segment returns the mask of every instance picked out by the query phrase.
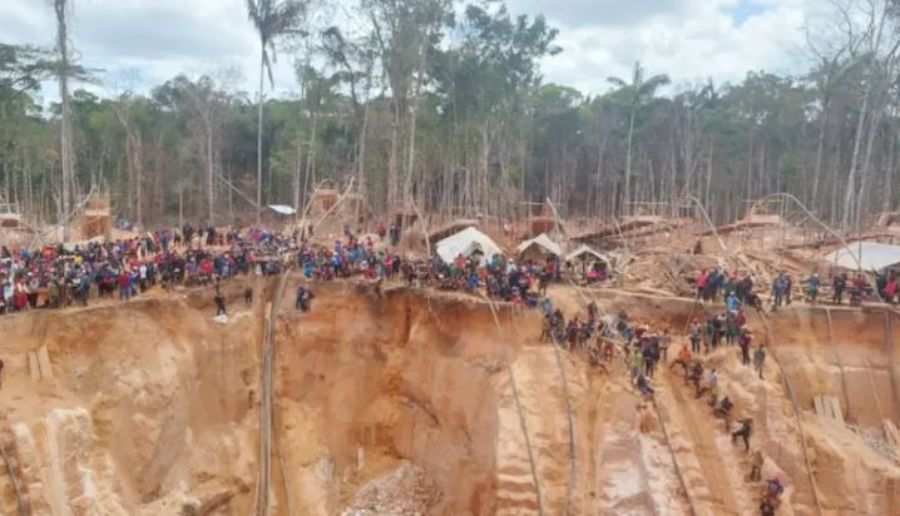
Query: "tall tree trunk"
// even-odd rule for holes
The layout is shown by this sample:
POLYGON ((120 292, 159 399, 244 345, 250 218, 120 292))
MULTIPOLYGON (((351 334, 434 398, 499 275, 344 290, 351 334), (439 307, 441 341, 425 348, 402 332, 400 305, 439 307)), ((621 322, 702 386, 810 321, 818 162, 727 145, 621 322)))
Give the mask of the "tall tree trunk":
POLYGON ((818 138, 815 166, 809 200, 809 205, 815 209, 816 201, 818 197, 822 166, 823 166, 824 150, 827 133, 827 129, 830 117, 829 106, 829 97, 826 93, 823 100, 823 119, 818 138))
POLYGON ((623 204, 623 209, 624 215, 630 215, 631 186, 632 149, 633 141, 633 136, 637 104, 633 102, 631 109, 627 138, 626 155, 626 162, 624 183, 623 204))
POLYGON ((365 164, 366 146, 369 116, 369 104, 367 101, 363 110, 362 124, 358 136, 357 165, 357 188, 362 197, 366 199, 367 191, 367 181, 365 164))
POLYGON ((71 111, 68 87, 69 68, 67 22, 66 16, 67 0, 55 0, 54 4, 57 20, 57 41, 59 56, 59 65, 58 78, 62 112, 60 141, 61 145, 60 153, 62 173, 61 182, 60 222, 63 226, 63 241, 67 241, 68 233, 68 225, 65 220, 69 215, 72 194, 71 189, 74 183, 74 153, 72 143, 71 111))
POLYGON ((487 121, 482 126, 480 132, 481 141, 480 150, 480 154, 478 162, 478 190, 481 196, 479 210, 483 212, 487 209, 487 205, 490 199, 490 195, 488 195, 489 182, 488 177, 488 164, 491 147, 487 121))
POLYGON ((848 173, 842 213, 842 223, 845 228, 849 228, 852 224, 853 202, 854 202, 857 188, 857 168, 867 112, 871 87, 871 81, 867 81, 862 106, 859 113, 851 158, 850 168, 848 173))
POLYGON ((889 130, 889 140, 888 155, 884 167, 884 175, 882 187, 882 211, 885 212, 891 211, 891 205, 893 194, 892 181, 895 162, 895 158, 896 136, 892 130, 889 130))
POLYGON ((753 147, 752 128, 748 133, 748 148, 747 165, 746 180, 747 178, 746 187, 746 197, 748 200, 752 198, 753 194, 752 187, 752 173, 753 169, 752 165, 753 159, 753 147))
POLYGON ((316 139, 317 135, 318 120, 319 116, 318 109, 312 114, 313 121, 308 144, 308 152, 307 171, 312 183, 311 185, 314 190, 318 186, 316 171, 317 147, 318 147, 316 139))
POLYGON ((424 74, 425 61, 424 42, 419 49, 419 58, 415 89, 414 90, 410 115, 408 151, 406 169, 406 175, 402 189, 403 191, 403 197, 402 201, 404 205, 412 201, 412 184, 415 176, 414 172, 416 139, 417 122, 421 88, 424 74))
POLYGON ((256 223, 258 227, 261 223, 262 203, 262 178, 263 156, 263 125, 264 103, 264 90, 265 48, 264 42, 262 42, 261 49, 261 56, 259 77, 258 110, 257 145, 257 168, 256 223))
POLYGON ((887 15, 887 2, 885 2, 885 8, 880 19, 873 46, 873 51, 866 79, 866 85, 858 118, 853 150, 847 182, 847 187, 845 192, 842 223, 847 229, 853 224, 854 206, 854 201, 858 202, 857 181, 859 156, 866 122, 868 118, 868 108, 875 78, 875 67, 877 62, 883 28, 887 15))
POLYGON ((388 210, 396 208, 397 198, 397 157, 399 142, 400 107, 399 101, 394 94, 392 101, 393 114, 391 124, 390 141, 388 161, 387 188, 386 197, 388 210))
POLYGON ((710 142, 708 155, 707 158, 707 169, 705 189, 704 196, 704 206, 708 208, 710 201, 710 194, 712 175, 713 152, 714 148, 714 144, 712 140, 710 142))
POLYGON ((863 215, 863 207, 868 204, 864 202, 868 194, 871 172, 870 170, 872 153, 875 137, 878 132, 881 116, 881 110, 876 108, 875 113, 870 124, 866 147, 866 152, 862 168, 860 170, 860 189, 857 195, 855 213, 855 226, 860 229, 863 215))
POLYGON ((301 204, 301 196, 302 156, 302 138, 298 134, 297 143, 296 162, 295 169, 293 191, 294 189, 294 200, 293 205, 295 212, 295 214, 299 216, 303 208, 301 204))
POLYGON ((208 220, 210 224, 215 224, 215 176, 213 154, 213 137, 211 123, 208 117, 205 121, 206 129, 206 153, 208 202, 208 220))

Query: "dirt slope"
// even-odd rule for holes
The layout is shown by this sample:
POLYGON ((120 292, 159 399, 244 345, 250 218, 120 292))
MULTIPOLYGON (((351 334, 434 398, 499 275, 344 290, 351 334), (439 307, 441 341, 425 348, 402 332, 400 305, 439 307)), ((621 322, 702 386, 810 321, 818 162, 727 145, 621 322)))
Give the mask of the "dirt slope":
MULTIPOLYGON (((744 479, 750 467, 742 446, 733 445, 721 422, 685 387, 679 372, 664 370, 655 380, 659 413, 635 395, 619 362, 607 374, 589 369, 582 358, 535 341, 541 329, 537 314, 498 307, 498 327, 486 302, 470 298, 394 288, 378 294, 371 286, 352 284, 317 285, 312 313, 294 311, 289 288, 276 327, 274 514, 687 514, 753 514, 760 486, 744 479)), ((235 299, 228 305, 233 316, 226 326, 211 322, 210 292, 180 294, 64 312, 36 312, 0 318, 0 354, 7 366, 0 401, 0 440, 14 474, 0 473, 0 514, 16 514, 21 503, 28 514, 247 514, 252 511, 258 467, 259 354, 264 306, 274 285, 257 283, 257 306, 244 307, 235 299)), ((764 381, 739 364, 735 349, 721 350, 705 360, 720 371, 720 384, 741 412, 757 421, 752 444, 766 456, 765 474, 780 474, 788 486, 783 513, 814 514, 817 498, 826 513, 890 514, 900 503, 900 469, 880 431, 885 420, 898 424, 896 381, 898 330, 885 324, 884 314, 792 308, 770 320, 772 342, 801 410, 802 434, 781 376, 771 359, 764 381), (814 395, 838 396, 850 427, 842 427, 814 416, 814 395), (807 443, 809 470, 801 449, 807 443)), ((680 333, 691 314, 711 311, 687 301, 616 292, 582 293, 559 287, 552 296, 569 315, 581 310, 587 297, 594 296, 605 312, 625 308, 634 317, 680 333)), ((760 335, 763 322, 752 320, 760 335)), ((242 286, 231 285, 231 298, 242 286)))

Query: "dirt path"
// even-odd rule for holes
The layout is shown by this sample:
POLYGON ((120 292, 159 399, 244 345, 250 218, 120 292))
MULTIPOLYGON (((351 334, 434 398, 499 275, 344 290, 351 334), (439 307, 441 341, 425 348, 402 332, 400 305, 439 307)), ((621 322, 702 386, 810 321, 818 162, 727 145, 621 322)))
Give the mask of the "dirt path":
POLYGON ((711 505, 708 509, 710 514, 747 514, 747 508, 740 506, 733 493, 723 455, 716 443, 716 432, 723 430, 706 424, 707 415, 700 413, 702 407, 695 406, 703 401, 689 399, 678 385, 669 370, 662 368, 661 372, 664 388, 657 391, 661 404, 666 410, 669 420, 673 422, 673 440, 680 437, 688 439, 689 449, 675 447, 680 460, 685 454, 691 454, 699 467, 703 485, 697 485, 697 478, 688 478, 688 483, 692 491, 692 496, 702 514, 704 504, 711 505))
MULTIPOLYGON (((499 423, 498 434, 505 437, 497 440, 496 457, 496 496, 497 502, 495 515, 540 515, 541 508, 540 487, 535 485, 532 473, 532 458, 529 453, 529 442, 523 434, 513 389, 513 379, 505 373, 494 386, 498 396, 498 417, 499 423)), ((524 415, 526 422, 525 427, 531 434, 531 429, 527 426, 528 418, 524 415)), ((515 372, 515 363, 509 367, 515 372)))

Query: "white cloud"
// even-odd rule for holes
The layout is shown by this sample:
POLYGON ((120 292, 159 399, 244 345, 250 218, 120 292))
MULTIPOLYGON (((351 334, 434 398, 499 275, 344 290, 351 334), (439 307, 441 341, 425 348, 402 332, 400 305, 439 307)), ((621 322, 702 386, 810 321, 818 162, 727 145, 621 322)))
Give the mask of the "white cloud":
MULTIPOLYGON (((668 73, 676 84, 698 82, 710 77, 718 82, 740 80, 748 71, 761 69, 784 73, 801 71, 804 64, 795 54, 803 42, 802 26, 815 0, 553 0, 508 0, 512 14, 538 14, 543 11, 552 25, 561 29, 558 41, 565 51, 544 61, 545 80, 567 84, 593 94, 607 89, 606 76, 628 76, 635 60, 642 60, 650 73, 668 73)), ((257 89, 259 49, 254 29, 247 19, 244 0, 74 0, 73 41, 85 65, 106 70, 105 90, 112 91, 128 88, 145 89, 181 73, 196 75, 228 69, 240 71, 240 78, 231 86, 253 94, 257 89)), ((46 0, 0 0, 0 41, 51 46, 56 32, 52 8, 46 0)), ((276 95, 297 90, 289 57, 282 55, 276 67, 276 95)), ((332 5, 332 11, 340 13, 340 8, 332 5)))
MULTIPOLYGON (((790 73, 801 71, 804 64, 796 55, 804 40, 803 28, 811 0, 751 0, 756 10, 744 20, 736 19, 737 7, 749 0, 674 0, 667 2, 660 0, 666 6, 655 11, 649 1, 638 2, 647 9, 642 16, 634 12, 628 23, 567 24, 568 15, 558 16, 551 10, 547 16, 549 21, 560 28, 559 45, 564 49, 561 54, 546 59, 544 63, 545 80, 571 85, 583 91, 596 93, 608 89, 606 78, 610 76, 629 77, 634 62, 639 59, 651 74, 667 72, 675 84, 694 83, 711 78, 718 83, 741 80, 748 71, 764 69, 771 72, 790 73)), ((513 7, 534 4, 536 0, 513 0, 513 7)))
MULTIPOLYGON (((257 89, 259 58, 259 44, 255 31, 247 18, 244 0, 76 0, 72 9, 71 38, 83 65, 103 70, 103 88, 108 91, 127 89, 144 90, 182 73, 197 75, 205 73, 222 75, 222 70, 240 70, 240 77, 232 87, 254 93, 257 89)), ((3 0, 4 5, 0 19, 0 41, 52 46, 55 38, 55 17, 49 3, 42 0, 3 0)), ((283 56, 275 65, 276 94, 296 89, 290 58, 283 56)), ((54 96, 52 89, 47 94, 54 96)))

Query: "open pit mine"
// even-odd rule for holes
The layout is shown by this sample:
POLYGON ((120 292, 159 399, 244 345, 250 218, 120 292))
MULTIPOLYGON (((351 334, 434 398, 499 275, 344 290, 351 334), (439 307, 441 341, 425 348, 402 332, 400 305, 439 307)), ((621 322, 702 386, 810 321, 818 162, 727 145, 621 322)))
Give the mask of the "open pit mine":
MULTIPOLYGON (((0 318, 0 357, 6 362, 0 399, 0 515, 247 515, 265 506, 269 514, 301 515, 662 514, 758 514, 762 485, 749 479, 752 457, 684 380, 680 367, 662 363, 653 381, 654 397, 641 397, 629 381, 625 362, 616 357, 605 369, 592 367, 583 355, 541 340, 541 315, 474 296, 362 282, 318 284, 311 312, 295 311, 290 287, 299 277, 237 279, 223 289, 233 313, 225 325, 213 321, 209 290, 187 290, 81 309, 34 311, 0 318), (239 298, 245 282, 255 285, 258 294, 249 306, 239 298)), ((900 350, 900 320, 894 310, 792 306, 778 313, 750 315, 748 324, 770 350, 762 380, 739 360, 737 347, 724 347, 703 357, 707 368, 717 368, 720 388, 735 403, 734 413, 754 418, 751 447, 762 454, 762 479, 777 476, 785 487, 777 514, 899 514, 900 470, 895 432, 900 414, 897 373, 900 350)), ((668 361, 684 340, 686 324, 707 308, 688 299, 556 285, 547 294, 567 314, 583 312, 589 295, 603 314, 627 312, 632 321, 671 331, 675 338, 668 361)))

